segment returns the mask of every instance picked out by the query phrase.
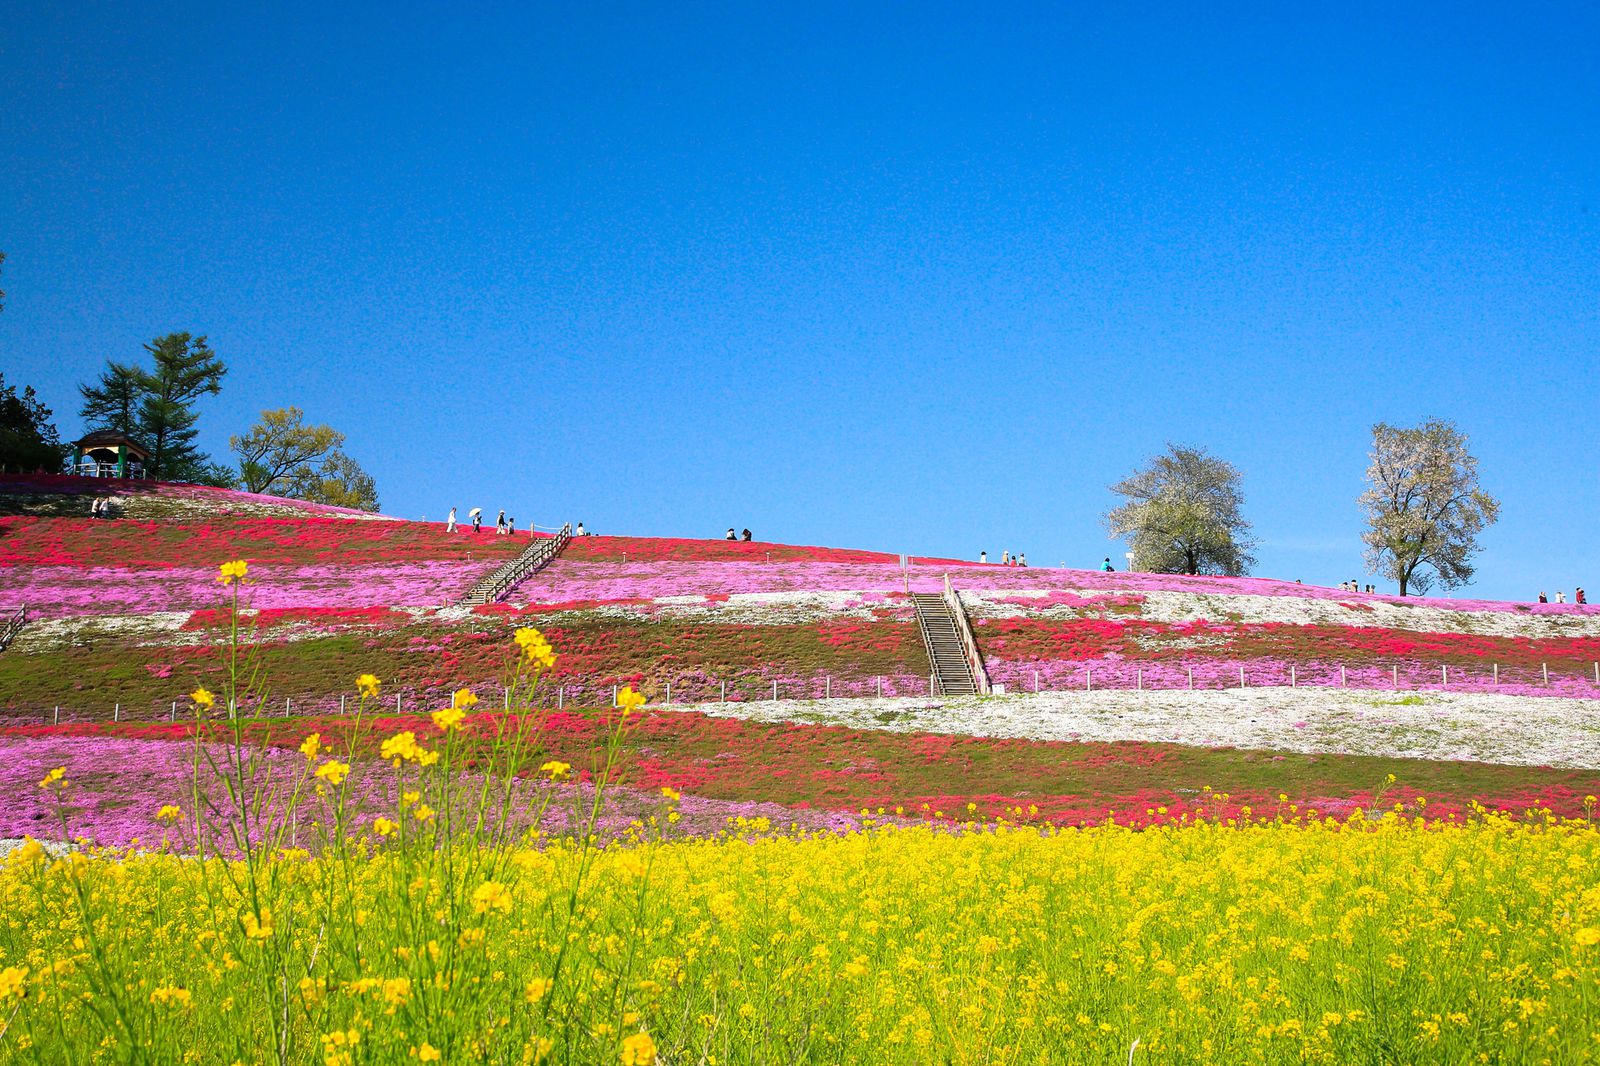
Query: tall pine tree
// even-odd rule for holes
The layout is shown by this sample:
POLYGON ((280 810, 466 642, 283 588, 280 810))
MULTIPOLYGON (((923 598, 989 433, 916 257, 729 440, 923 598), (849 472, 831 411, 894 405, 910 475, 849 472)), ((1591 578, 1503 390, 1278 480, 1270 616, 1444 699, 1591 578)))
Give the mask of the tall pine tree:
POLYGON ((201 396, 218 394, 227 368, 207 345, 205 337, 181 332, 158 337, 144 348, 153 356, 154 369, 140 373, 143 395, 138 414, 138 429, 151 454, 148 468, 151 476, 170 481, 193 481, 206 479, 209 461, 194 445, 198 415, 194 405, 201 396))

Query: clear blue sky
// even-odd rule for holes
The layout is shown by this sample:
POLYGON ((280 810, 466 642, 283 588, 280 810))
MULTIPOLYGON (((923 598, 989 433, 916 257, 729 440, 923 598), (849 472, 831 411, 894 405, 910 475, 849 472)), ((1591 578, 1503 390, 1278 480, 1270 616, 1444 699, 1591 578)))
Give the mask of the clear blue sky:
POLYGON ((223 395, 204 405, 203 443, 216 454, 264 408, 293 404, 345 431, 392 514, 440 518, 448 506, 508 507, 523 523, 581 519, 598 532, 705 536, 748 524, 759 538, 956 555, 1024 550, 1031 562, 1091 565, 1121 549, 1104 538, 1107 486, 1171 440, 1204 445, 1243 468, 1263 574, 1331 584, 1360 572, 1357 510, 1371 422, 1450 417, 1470 434, 1504 518, 1485 538, 1475 595, 1527 598, 1540 587, 1600 586, 1596 452, 1600 383, 1600 9, 1591 4, 1362 6, 1090 5, 998 11, 991 5, 601 6, 77 5, 11 3, 0 27, 0 249, 6 251, 0 361, 8 380, 35 384, 75 436, 76 384, 160 332, 204 332, 232 368, 223 395))

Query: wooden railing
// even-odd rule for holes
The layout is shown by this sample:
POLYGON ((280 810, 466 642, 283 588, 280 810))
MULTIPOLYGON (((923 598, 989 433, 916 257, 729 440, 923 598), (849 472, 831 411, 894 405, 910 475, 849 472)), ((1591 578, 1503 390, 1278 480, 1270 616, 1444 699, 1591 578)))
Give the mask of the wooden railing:
POLYGON ((948 573, 944 577, 943 598, 954 619, 968 665, 971 671, 976 691, 980 694, 989 694, 992 690, 983 659, 968 617, 958 595, 953 588, 948 573))
POLYGON ((539 538, 515 558, 484 578, 467 593, 460 602, 467 606, 498 602, 515 586, 543 568, 556 558, 571 539, 571 526, 567 523, 554 536, 539 538))
POLYGON ((26 606, 22 605, 10 612, 0 624, 0 651, 4 651, 27 622, 26 606))

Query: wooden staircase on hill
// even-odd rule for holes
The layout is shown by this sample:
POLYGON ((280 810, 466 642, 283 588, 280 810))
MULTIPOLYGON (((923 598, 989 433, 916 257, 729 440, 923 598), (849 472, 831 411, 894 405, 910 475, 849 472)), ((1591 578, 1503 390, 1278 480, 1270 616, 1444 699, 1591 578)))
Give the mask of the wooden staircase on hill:
POLYGON ((933 668, 934 694, 948 696, 987 694, 992 690, 964 608, 946 576, 944 593, 916 593, 911 596, 922 636, 933 668))
POLYGON ((25 605, 17 608, 0 620, 0 651, 4 651, 27 622, 26 609, 25 605))
POLYGON ((571 539, 570 522, 552 537, 538 538, 521 553, 476 584, 460 601, 461 606, 474 606, 501 601, 515 586, 545 567, 557 557, 571 539))

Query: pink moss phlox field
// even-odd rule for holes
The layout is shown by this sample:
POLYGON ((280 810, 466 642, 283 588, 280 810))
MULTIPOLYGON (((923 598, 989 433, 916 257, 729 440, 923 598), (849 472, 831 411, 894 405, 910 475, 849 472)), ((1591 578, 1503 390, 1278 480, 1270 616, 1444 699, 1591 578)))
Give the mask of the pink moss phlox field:
MULTIPOLYGON (((109 847, 156 846, 164 839, 178 844, 178 833, 155 820, 160 807, 171 803, 186 811, 190 808, 193 748, 190 743, 100 736, 0 737, 0 794, 9 798, 0 807, 0 838, 63 839, 54 795, 36 786, 51 769, 66 766, 69 785, 64 793, 69 837, 109 847)), ((837 811, 787 808, 775 803, 727 801, 686 796, 676 805, 681 817, 675 835, 706 836, 729 831, 729 819, 768 819, 776 829, 845 832, 860 828, 858 817, 837 811)), ((603 838, 618 838, 635 822, 662 813, 662 797, 656 792, 612 785, 599 826, 603 838)), ((386 763, 359 763, 350 778, 354 807, 365 819, 394 810, 394 774, 386 763)), ((305 767, 305 759, 293 750, 269 749, 265 754, 270 793, 278 803, 305 767)), ((560 787, 540 826, 545 832, 560 832, 575 824, 568 801, 592 801, 592 789, 581 783, 560 787)), ((220 784, 205 790, 213 803, 221 804, 225 794, 220 784)), ((546 784, 529 782, 525 787, 529 803, 546 784)))
MULTIPOLYGON (((250 606, 269 609, 322 607, 439 606, 455 601, 500 563, 497 559, 338 566, 252 566, 244 598, 250 606)), ((215 567, 150 570, 107 567, 0 567, 0 602, 27 604, 31 613, 42 618, 215 608, 222 597, 215 567)))

